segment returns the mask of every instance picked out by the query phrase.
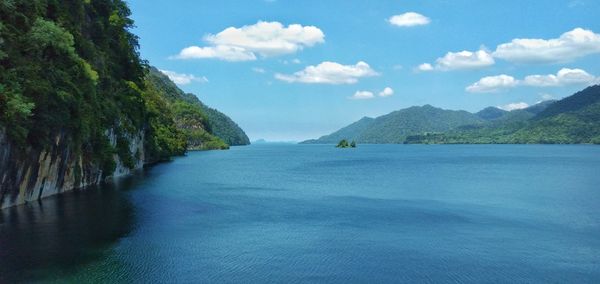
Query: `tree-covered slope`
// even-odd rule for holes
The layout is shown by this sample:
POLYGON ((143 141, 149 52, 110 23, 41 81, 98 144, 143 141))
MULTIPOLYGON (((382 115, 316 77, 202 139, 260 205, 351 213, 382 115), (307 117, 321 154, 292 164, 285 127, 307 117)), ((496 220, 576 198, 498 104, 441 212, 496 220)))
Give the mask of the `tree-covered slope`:
POLYGON ((519 119, 505 121, 501 123, 493 123, 463 128, 443 133, 432 133, 412 136, 407 139, 407 143, 512 143, 516 144, 531 143, 571 144, 588 143, 600 144, 600 86, 592 86, 571 96, 561 100, 542 103, 516 113, 522 115, 526 113, 526 117, 519 119))
POLYGON ((46 148, 54 143, 57 133, 63 133, 68 144, 74 146, 73 152, 81 153, 87 162, 97 164, 109 174, 114 168, 113 155, 115 151, 122 160, 131 160, 126 138, 140 131, 145 123, 144 99, 141 90, 143 85, 144 67, 137 51, 137 37, 127 30, 134 24, 129 18, 130 12, 126 4, 121 0, 103 1, 2 0, 0 4, 0 93, 0 124, 5 126, 8 138, 20 148, 46 148), (119 146, 114 150, 106 134, 110 130, 116 134, 119 146))
POLYGON ((369 128, 375 119, 367 117, 363 117, 363 118, 331 134, 323 136, 318 139, 312 140, 308 140, 301 143, 304 144, 332 144, 337 143, 342 140, 355 140, 364 132, 369 128))
POLYGON ((509 112, 495 107, 488 107, 476 113, 476 115, 480 118, 484 120, 494 120, 500 118, 509 112))
POLYGON ((316 140, 305 141, 305 143, 336 143, 342 139, 347 139, 354 140, 358 143, 404 143, 407 136, 423 133, 432 132, 441 132, 450 130, 463 125, 480 123, 484 121, 475 115, 465 111, 457 111, 440 109, 429 105, 418 107, 412 107, 394 112, 372 119, 365 118, 346 127, 330 135, 324 136, 316 140))
POLYGON ((376 118, 372 125, 357 138, 357 142, 362 143, 403 143, 407 136, 420 133, 431 132, 440 132, 449 130, 463 125, 480 123, 481 119, 471 113, 464 111, 457 111, 440 109, 429 105, 419 107, 412 107, 398 111, 376 118))
POLYGON ((175 155, 183 155, 189 146, 207 149, 227 147, 225 143, 211 134, 210 119, 199 104, 190 103, 176 91, 170 90, 173 82, 162 83, 152 79, 153 73, 139 56, 137 37, 129 31, 133 24, 127 4, 121 0, 1 0, 0 5, 0 207, 10 206, 50 195, 100 182, 107 177, 126 174, 146 164, 169 159, 175 155))
MULTIPOLYGON (((208 132, 228 144, 233 146, 250 144, 249 139, 243 130, 232 120, 226 115, 215 109, 209 107, 202 103, 195 95, 186 93, 180 89, 165 75, 155 68, 150 68, 147 80, 161 92, 167 100, 176 107, 176 117, 180 125, 187 133, 190 138, 190 144, 192 149, 197 148, 205 140, 210 139, 204 132, 208 132)), ((218 142, 213 139, 213 143, 218 142)))
POLYGON ((155 68, 151 67, 145 79, 147 89, 155 91, 163 100, 169 114, 172 118, 176 128, 185 138, 187 149, 192 150, 221 149, 225 149, 229 147, 224 141, 212 134, 209 124, 207 116, 203 110, 198 104, 190 103, 183 92, 166 76, 155 68))

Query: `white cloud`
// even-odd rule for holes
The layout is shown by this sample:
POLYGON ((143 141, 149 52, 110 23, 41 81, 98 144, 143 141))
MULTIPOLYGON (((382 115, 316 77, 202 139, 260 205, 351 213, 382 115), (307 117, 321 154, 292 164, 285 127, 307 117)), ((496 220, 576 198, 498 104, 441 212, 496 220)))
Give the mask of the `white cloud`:
POLYGON ((324 41, 325 34, 318 28, 314 26, 304 26, 297 24, 291 24, 286 27, 282 24, 278 22, 267 22, 259 21, 257 24, 244 26, 240 28, 230 27, 222 31, 215 35, 211 34, 205 36, 204 40, 210 45, 205 47, 193 46, 185 48, 177 55, 172 58, 179 59, 189 59, 212 58, 230 61, 244 61, 255 60, 259 57, 268 57, 294 53, 306 47, 311 47, 324 41))
POLYGON ((539 87, 546 87, 561 86, 575 84, 591 84, 597 79, 585 71, 581 69, 572 69, 564 68, 559 70, 556 75, 552 74, 544 75, 531 75, 524 78, 523 84, 525 85, 539 87))
POLYGON ((511 111, 515 110, 524 109, 529 107, 529 104, 528 104, 524 102, 519 102, 515 103, 511 103, 503 106, 498 106, 498 108, 499 108, 506 111, 511 111))
POLYGON ((181 85, 185 85, 189 84, 193 82, 207 83, 208 79, 204 76, 200 77, 196 77, 195 75, 187 74, 182 74, 171 71, 165 70, 158 70, 167 76, 171 80, 176 84, 181 85))
POLYGON ((375 97, 373 93, 369 91, 358 91, 351 97, 349 98, 357 100, 371 99, 375 97))
POLYGON ((423 63, 416 67, 415 71, 419 71, 423 72, 432 71, 434 70, 434 68, 431 64, 427 63, 423 63))
POLYGON ((354 65, 344 65, 334 62, 325 61, 316 66, 308 66, 302 70, 290 75, 284 74, 275 74, 275 78, 286 82, 293 83, 326 84, 355 84, 360 78, 380 75, 375 71, 365 62, 361 61, 354 65))
POLYGON ((388 20, 389 23, 396 26, 407 27, 409 27, 421 25, 426 25, 430 23, 430 19, 427 17, 418 13, 412 12, 408 12, 406 13, 392 16, 388 20))
POLYGON ((485 77, 481 79, 477 82, 467 87, 466 90, 467 92, 476 93, 488 93, 500 91, 500 90, 514 87, 518 85, 518 81, 514 77, 503 74, 503 75, 485 77))
POLYGON ((591 54, 600 53, 600 35, 588 30, 580 28, 576 28, 568 32, 562 34, 559 38, 551 39, 514 39, 509 43, 499 44, 493 54, 494 57, 500 58, 508 61, 520 63, 555 63, 568 62, 591 54))
POLYGON ((184 48, 177 56, 170 57, 176 59, 198 59, 213 58, 228 61, 251 61, 257 59, 254 53, 248 51, 243 48, 231 46, 214 46, 204 47, 192 46, 184 48))
POLYGON ((263 74, 266 73, 266 70, 262 68, 256 67, 252 68, 252 72, 253 70, 254 72, 263 74))
POLYGON ((427 64, 431 67, 430 71, 434 69, 444 71, 456 70, 465 69, 475 69, 490 66, 496 63, 491 54, 485 50, 482 49, 474 52, 468 51, 453 52, 449 52, 443 57, 437 59, 435 67, 431 66, 431 64, 427 64))
POLYGON ((394 94, 394 90, 391 88, 389 87, 385 87, 383 91, 379 92, 379 94, 377 94, 381 97, 388 97, 393 95, 394 94))
POLYGON ((555 74, 541 75, 531 75, 527 76, 522 80, 518 80, 511 76, 503 75, 485 77, 465 89, 469 92, 478 93, 483 93, 496 92, 505 89, 520 86, 543 87, 556 87, 568 85, 592 85, 600 83, 600 77, 596 77, 581 69, 573 69, 563 68, 555 74))
POLYGON ((300 64, 301 62, 302 61, 296 58, 295 59, 289 60, 285 60, 279 61, 282 63, 286 65, 291 64, 300 64))

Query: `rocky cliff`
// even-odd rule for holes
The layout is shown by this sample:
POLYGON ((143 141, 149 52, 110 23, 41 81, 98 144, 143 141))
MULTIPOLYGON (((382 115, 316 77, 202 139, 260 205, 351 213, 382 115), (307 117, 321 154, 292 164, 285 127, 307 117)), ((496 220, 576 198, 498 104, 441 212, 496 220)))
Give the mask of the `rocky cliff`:
MULTIPOLYGON (((53 144, 42 150, 36 150, 32 148, 20 150, 8 140, 5 129, 0 129, 0 208, 4 208, 38 200, 45 197, 99 183, 107 178, 117 177, 129 174, 134 170, 142 168, 144 163, 144 133, 140 132, 126 137, 129 143, 129 149, 131 156, 135 159, 133 168, 126 167, 117 154, 113 155, 115 162, 115 169, 113 174, 107 177, 99 165, 91 162, 85 162, 83 155, 76 152, 68 141, 68 136, 64 133, 56 135, 53 144)), ((117 137, 112 129, 106 133, 112 147, 116 147, 117 137)))
POLYGON ((185 153, 187 148, 202 149, 224 149, 229 147, 223 140, 215 135, 219 127, 212 129, 210 117, 200 104, 193 104, 180 95, 181 91, 166 77, 140 58, 137 36, 130 32, 133 25, 127 3, 122 0, 74 0, 66 1, 44 0, 0 0, 0 207, 3 208, 36 200, 59 193, 99 183, 108 178, 126 175, 148 163, 160 162, 185 153))

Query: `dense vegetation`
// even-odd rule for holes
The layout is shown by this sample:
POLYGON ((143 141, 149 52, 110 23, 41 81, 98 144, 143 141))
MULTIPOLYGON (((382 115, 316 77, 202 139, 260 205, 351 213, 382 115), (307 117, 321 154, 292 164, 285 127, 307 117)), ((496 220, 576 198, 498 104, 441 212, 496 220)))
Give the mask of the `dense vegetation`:
MULTIPOLYGON (((218 149, 227 148, 226 143, 211 134, 211 127, 221 124, 222 117, 210 122, 213 110, 209 111, 200 102, 190 102, 191 98, 180 96, 180 90, 170 91, 174 84, 157 80, 156 75, 138 55, 138 38, 129 31, 133 24, 128 7, 123 0, 1 0, 0 5, 0 130, 4 129, 10 142, 23 152, 29 149, 47 149, 56 144, 57 137, 64 137, 71 146, 71 151, 80 154, 86 164, 99 165, 105 175, 110 175, 115 169, 114 154, 128 167, 133 167, 140 153, 130 153, 129 144, 133 136, 145 131, 145 162, 161 161, 185 153, 188 145, 200 149, 218 149), (108 133, 116 134, 116 142, 110 143, 108 133)), ((219 129, 220 133, 230 134, 225 130, 219 129)))
POLYGON ((353 141, 349 143, 346 139, 342 139, 336 146, 338 148, 356 148, 356 143, 357 142, 353 141))
MULTIPOLYGON (((158 94, 166 108, 162 110, 164 114, 168 115, 174 123, 174 127, 179 134, 183 144, 187 145, 187 149, 192 150, 221 149, 226 149, 230 146, 219 138, 210 133, 212 132, 208 117, 200 106, 190 101, 188 97, 166 76, 156 69, 151 67, 145 81, 147 89, 153 91, 158 94)), ((169 134, 174 132, 165 132, 169 134)))
POLYGON ((537 143, 553 143, 570 144, 589 143, 600 144, 600 86, 593 86, 559 101, 545 101, 524 109, 507 111, 494 107, 488 107, 474 114, 463 111, 456 111, 444 110, 427 105, 422 107, 413 107, 394 112, 377 118, 364 118, 331 134, 315 140, 309 140, 302 143, 335 143, 341 139, 353 139, 361 143, 397 143, 464 144, 509 143, 514 144, 537 143))
POLYGON ((310 140, 302 143, 336 143, 341 139, 349 139, 354 140, 358 143, 403 143, 407 136, 428 132, 441 132, 449 130, 462 125, 481 123, 484 121, 475 115, 464 111, 459 111, 445 110, 427 105, 420 107, 412 107, 394 112, 374 119, 370 118, 364 118, 356 122, 329 135, 320 138, 316 140, 310 140))
POLYGON ((193 94, 185 93, 180 89, 166 76, 155 68, 151 68, 147 80, 150 84, 163 93, 165 98, 173 106, 177 123, 186 133, 191 149, 206 148, 217 148, 226 144, 235 146, 238 145, 246 145, 250 144, 249 139, 242 129, 226 115, 205 105, 193 94), (211 132, 214 136, 210 135, 211 132))
POLYGON ((524 110, 508 112, 513 118, 475 126, 466 126, 444 133, 431 133, 412 136, 407 138, 406 143, 507 143, 514 144, 533 143, 556 144, 574 144, 587 143, 600 144, 600 86, 593 86, 557 102, 547 102, 536 105, 524 110), (513 119, 520 116, 522 119, 513 119))
POLYGON ((0 125, 4 125, 10 140, 20 147, 44 148, 50 146, 61 132, 74 145, 73 150, 79 152, 89 161, 99 165, 109 173, 114 169, 113 154, 117 154, 125 161, 130 161, 131 155, 127 150, 127 136, 142 128, 145 123, 144 96, 139 86, 143 86, 144 66, 137 53, 137 37, 127 30, 134 24, 129 18, 130 12, 125 3, 119 0, 107 1, 3 0, 0 5, 0 125), (105 133, 112 128, 118 137, 118 147, 111 146, 105 133))

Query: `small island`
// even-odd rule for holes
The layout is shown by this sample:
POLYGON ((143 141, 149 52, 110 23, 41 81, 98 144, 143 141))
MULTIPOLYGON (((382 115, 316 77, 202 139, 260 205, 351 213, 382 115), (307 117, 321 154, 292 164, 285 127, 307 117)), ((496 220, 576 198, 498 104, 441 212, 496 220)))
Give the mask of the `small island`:
POLYGON ((345 138, 338 143, 336 147, 339 148, 356 148, 356 144, 355 141, 352 141, 350 144, 345 138))

